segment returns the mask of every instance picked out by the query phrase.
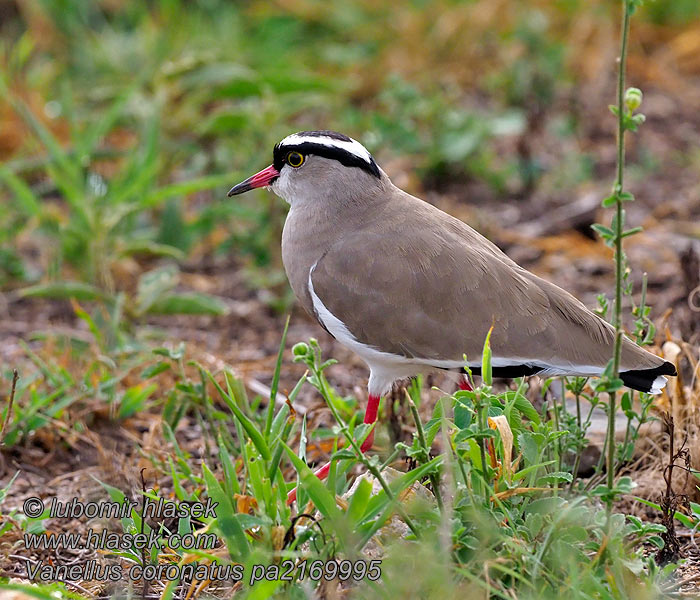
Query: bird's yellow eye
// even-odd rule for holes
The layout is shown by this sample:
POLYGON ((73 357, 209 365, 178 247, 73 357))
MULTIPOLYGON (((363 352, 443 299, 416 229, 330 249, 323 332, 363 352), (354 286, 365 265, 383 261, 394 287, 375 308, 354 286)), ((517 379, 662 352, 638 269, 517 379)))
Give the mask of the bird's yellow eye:
POLYGON ((300 167, 304 161, 304 157, 301 153, 292 151, 287 154, 286 160, 289 165, 295 168, 300 167))

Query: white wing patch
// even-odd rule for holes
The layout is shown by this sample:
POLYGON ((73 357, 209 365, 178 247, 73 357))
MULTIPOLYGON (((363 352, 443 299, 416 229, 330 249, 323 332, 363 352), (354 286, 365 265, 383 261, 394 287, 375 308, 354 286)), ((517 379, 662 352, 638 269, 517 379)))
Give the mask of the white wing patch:
POLYGON ((667 381, 666 377, 662 375, 655 378, 652 384, 651 390, 648 393, 652 395, 656 395, 660 394, 663 389, 666 385, 667 381))
POLYGON ((348 141, 340 140, 326 136, 305 136, 295 133, 284 138, 279 144, 280 148, 287 145, 297 145, 306 142, 324 145, 325 146, 338 148, 347 151, 371 165, 372 157, 368 150, 360 143, 352 138, 348 141))

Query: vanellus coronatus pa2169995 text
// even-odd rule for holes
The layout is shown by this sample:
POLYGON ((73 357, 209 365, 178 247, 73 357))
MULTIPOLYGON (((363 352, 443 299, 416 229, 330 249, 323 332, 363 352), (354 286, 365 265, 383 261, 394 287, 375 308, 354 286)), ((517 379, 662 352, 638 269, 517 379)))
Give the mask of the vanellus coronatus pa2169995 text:
MULTIPOLYGON (((306 131, 287 136, 273 148, 273 164, 232 188, 229 196, 266 186, 291 205, 282 234, 282 258, 292 289, 304 308, 338 341, 358 354, 369 365, 369 396, 364 423, 375 423, 380 397, 390 391, 395 381, 431 370, 464 368, 464 355, 472 372, 479 375, 482 346, 491 325, 493 377, 532 375, 600 375, 613 354, 614 329, 567 292, 520 267, 492 243, 463 222, 394 186, 362 144, 340 133, 329 131, 306 131)), ((622 347, 620 377, 629 388, 659 394, 668 376, 677 374, 674 365, 645 350, 625 336, 622 347)), ((371 433, 361 446, 364 453, 373 443, 371 433)), ((316 473, 323 478, 328 472, 327 465, 316 473)))

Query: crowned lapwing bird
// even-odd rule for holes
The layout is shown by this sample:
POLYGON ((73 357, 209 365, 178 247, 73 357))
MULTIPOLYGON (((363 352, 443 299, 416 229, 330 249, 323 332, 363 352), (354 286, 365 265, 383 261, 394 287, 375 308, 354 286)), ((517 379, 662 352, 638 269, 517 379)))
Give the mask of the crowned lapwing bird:
MULTIPOLYGON (((469 225, 396 187, 363 145, 348 136, 332 131, 306 131, 287 136, 273 148, 273 164, 229 190, 229 197, 265 186, 291 205, 282 233, 282 258, 291 287, 302 306, 339 342, 359 355, 369 367, 368 400, 364 423, 375 423, 380 398, 399 380, 436 369, 469 369, 479 375, 483 343, 491 326, 493 376, 510 378, 526 375, 600 375, 613 355, 615 329, 563 289, 525 270, 469 225)), ((666 383, 666 375, 677 375, 674 365, 645 350, 625 336, 622 347, 620 377, 629 388, 658 394, 666 383)), ((372 432, 361 445, 363 453, 373 444, 372 432)), ((321 478, 328 473, 327 465, 317 473, 321 478)))

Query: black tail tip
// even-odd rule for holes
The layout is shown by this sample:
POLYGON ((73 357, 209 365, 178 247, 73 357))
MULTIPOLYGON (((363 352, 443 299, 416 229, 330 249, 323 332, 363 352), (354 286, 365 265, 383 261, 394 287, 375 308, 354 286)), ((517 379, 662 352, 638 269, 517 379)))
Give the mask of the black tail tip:
POLYGON ((627 387, 640 391, 650 393, 659 393, 665 384, 665 380, 658 380, 663 376, 677 376, 676 366, 666 360, 660 366, 652 369, 645 369, 625 371, 620 373, 620 377, 627 387))

